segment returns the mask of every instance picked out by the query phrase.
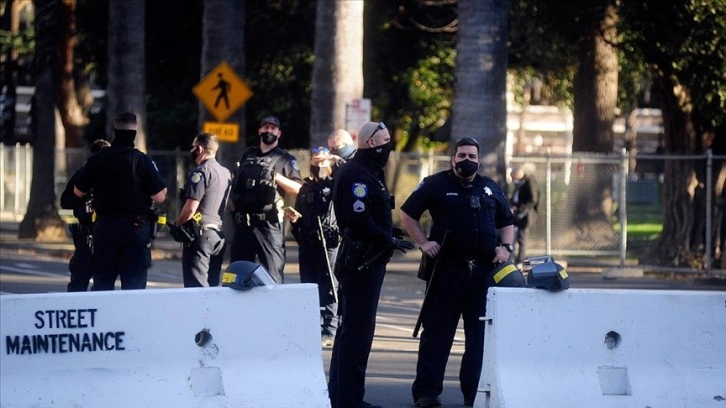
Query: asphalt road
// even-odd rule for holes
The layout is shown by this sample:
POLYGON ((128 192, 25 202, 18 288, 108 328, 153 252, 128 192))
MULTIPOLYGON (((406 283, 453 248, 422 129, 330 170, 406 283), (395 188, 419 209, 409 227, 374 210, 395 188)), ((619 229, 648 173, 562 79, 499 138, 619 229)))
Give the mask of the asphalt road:
MULTIPOLYGON (((391 408, 414 406, 410 394, 410 387, 414 377, 418 340, 411 337, 423 297, 423 282, 415 277, 418 256, 415 252, 404 256, 397 256, 389 265, 379 305, 376 333, 367 373, 366 400, 391 408)), ((17 225, 4 221, 0 230, 0 295, 10 294, 64 292, 68 280, 67 261, 72 247, 68 242, 50 245, 41 245, 33 242, 16 240, 13 235, 17 230, 17 225)), ((654 277, 634 279, 603 279, 599 272, 578 272, 569 268, 571 287, 594 288, 689 290, 726 290, 725 286, 694 279, 665 279, 654 277)), ((169 288, 182 286, 180 261, 172 256, 181 252, 176 244, 162 239, 157 245, 153 263, 149 273, 148 288, 169 288)), ((458 370, 463 348, 463 331, 460 326, 452 351, 447 371, 442 397, 443 407, 464 407, 458 384, 458 370)), ((288 260, 285 279, 286 283, 298 283, 297 249, 291 242, 288 249, 288 260)), ((322 351, 326 374, 329 364, 330 348, 322 351)))

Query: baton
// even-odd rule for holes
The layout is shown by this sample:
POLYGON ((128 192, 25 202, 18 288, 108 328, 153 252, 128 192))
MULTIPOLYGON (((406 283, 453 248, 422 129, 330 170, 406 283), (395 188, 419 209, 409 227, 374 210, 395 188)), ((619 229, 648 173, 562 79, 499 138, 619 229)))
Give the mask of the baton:
POLYGON ((380 251, 367 260, 356 269, 360 272, 361 272, 368 268, 383 255, 389 251, 389 248, 385 248, 380 251))
POLYGON ((416 338, 417 337, 422 324, 422 320, 424 312, 426 305, 426 301, 429 297, 429 294, 432 288, 436 271, 438 267, 439 262, 443 256, 443 251, 444 247, 449 231, 445 231, 441 244, 441 249, 434 263, 433 269, 426 288, 422 304, 415 327, 413 332, 412 337, 416 338))
POLYGON ((324 253, 325 254, 326 264, 328 272, 328 275, 332 291, 335 303, 338 303, 338 298, 337 289, 335 286, 335 282, 333 278, 333 272, 330 266, 330 259, 327 250, 327 246, 323 229, 321 221, 320 216, 316 216, 319 231, 324 253))

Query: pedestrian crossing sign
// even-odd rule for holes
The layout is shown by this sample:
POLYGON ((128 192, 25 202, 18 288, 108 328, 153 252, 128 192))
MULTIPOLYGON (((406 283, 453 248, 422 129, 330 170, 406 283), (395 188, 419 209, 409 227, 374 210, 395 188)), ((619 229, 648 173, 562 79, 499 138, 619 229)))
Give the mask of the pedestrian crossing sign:
POLYGON ((202 103, 211 114, 219 121, 223 121, 242 106, 252 97, 253 93, 247 84, 237 75, 229 64, 223 61, 203 78, 193 89, 193 93, 202 103))

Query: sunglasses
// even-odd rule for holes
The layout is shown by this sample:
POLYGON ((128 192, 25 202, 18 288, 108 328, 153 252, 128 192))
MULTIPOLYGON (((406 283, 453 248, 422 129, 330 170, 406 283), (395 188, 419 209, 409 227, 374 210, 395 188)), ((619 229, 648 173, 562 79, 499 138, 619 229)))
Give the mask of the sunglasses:
POLYGON ((379 122, 376 128, 366 141, 366 142, 372 139, 379 130, 386 129, 386 128, 385 124, 383 122, 379 122))
POLYGON ((325 154, 329 154, 330 150, 326 147, 320 146, 316 146, 311 149, 312 154, 318 154, 320 153, 325 154))

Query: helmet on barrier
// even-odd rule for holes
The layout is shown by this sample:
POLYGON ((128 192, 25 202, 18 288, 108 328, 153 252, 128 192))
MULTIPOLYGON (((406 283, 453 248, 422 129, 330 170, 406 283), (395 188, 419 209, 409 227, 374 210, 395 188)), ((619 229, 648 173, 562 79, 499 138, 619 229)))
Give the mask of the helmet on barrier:
POLYGON ((267 271, 261 265, 246 261, 237 261, 229 264, 222 274, 222 285, 228 287, 239 290, 246 290, 260 286, 270 286, 276 284, 267 271))
POLYGON ((489 286, 500 287, 526 287, 525 281, 522 273, 511 260, 500 264, 494 269, 489 280, 489 286))
POLYGON ((531 287, 555 291, 564 290, 569 288, 569 279, 565 268, 555 262, 551 256, 543 256, 529 259, 524 262, 528 265, 527 283, 527 287, 531 287))

